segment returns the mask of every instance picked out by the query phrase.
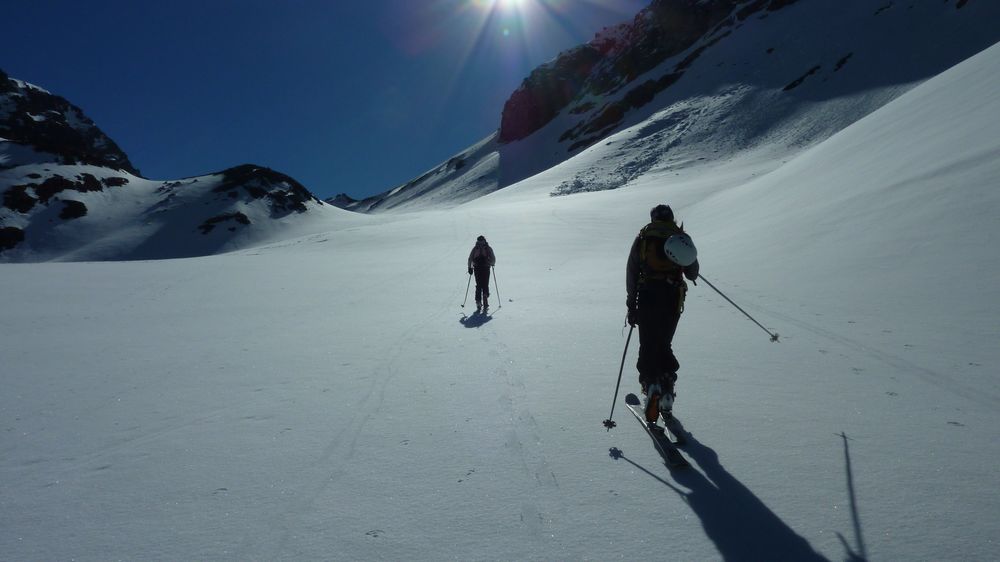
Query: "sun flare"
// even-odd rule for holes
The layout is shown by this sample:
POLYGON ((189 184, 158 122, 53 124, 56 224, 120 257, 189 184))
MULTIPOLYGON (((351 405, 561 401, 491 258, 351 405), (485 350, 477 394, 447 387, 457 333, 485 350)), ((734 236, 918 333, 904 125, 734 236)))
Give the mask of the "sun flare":
POLYGON ((514 12, 521 11, 528 4, 535 0, 476 0, 472 3, 483 9, 488 11, 509 12, 514 12))

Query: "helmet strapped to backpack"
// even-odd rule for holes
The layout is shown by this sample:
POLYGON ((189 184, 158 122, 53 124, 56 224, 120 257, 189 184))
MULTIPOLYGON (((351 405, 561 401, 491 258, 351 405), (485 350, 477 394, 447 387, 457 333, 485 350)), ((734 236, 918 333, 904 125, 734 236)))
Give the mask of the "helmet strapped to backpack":
POLYGON ((659 280, 674 279, 680 276, 682 267, 671 259, 666 252, 666 242, 670 237, 684 232, 672 221, 654 221, 643 228, 639 234, 639 260, 642 279, 649 280, 659 280))
POLYGON ((687 267, 694 263, 697 259, 697 251, 690 236, 683 232, 668 237, 664 244, 664 252, 667 258, 676 264, 682 267, 687 267))
POLYGON ((639 232, 639 256, 642 278, 652 280, 678 280, 686 267, 692 265, 697 259, 697 251, 691 238, 674 222, 672 208, 662 204, 651 209, 650 214, 652 221, 639 232))

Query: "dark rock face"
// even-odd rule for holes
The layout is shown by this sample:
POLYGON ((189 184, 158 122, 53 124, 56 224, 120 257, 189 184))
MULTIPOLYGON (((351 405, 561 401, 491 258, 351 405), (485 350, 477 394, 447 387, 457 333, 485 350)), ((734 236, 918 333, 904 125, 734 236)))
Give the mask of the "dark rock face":
MULTIPOLYGON (((241 225, 250 225, 251 221, 245 214, 238 212, 234 212, 213 217, 206 220, 198 227, 203 234, 208 234, 217 226, 231 221, 241 225)), ((237 227, 231 224, 228 229, 231 231, 235 231, 237 227)))
POLYGON ((36 205, 37 199, 27 193, 28 186, 24 185, 13 186, 4 193, 3 202, 3 206, 14 211, 22 214, 27 213, 36 205))
POLYGON ((63 201, 64 206, 58 218, 65 220, 70 220, 82 217, 87 215, 87 207, 83 202, 72 200, 63 201))
POLYGON ((77 181, 72 181, 57 175, 50 178, 38 185, 34 186, 34 190, 42 203, 47 203, 57 193, 67 190, 72 190, 83 193, 101 191, 104 189, 104 185, 93 175, 87 173, 83 173, 76 176, 77 181))
POLYGON ((235 199, 240 197, 241 193, 253 199, 265 199, 269 205, 272 216, 278 217, 293 212, 302 213, 308 211, 305 203, 309 201, 320 202, 310 191, 293 178, 265 167, 246 164, 222 171, 223 182, 212 190, 218 193, 225 193, 229 197, 235 199))
POLYGON ((15 227, 0 227, 0 251, 11 249, 15 247, 24 240, 24 232, 22 229, 15 227))
POLYGON ((101 191, 109 187, 118 187, 128 184, 128 179, 121 177, 112 177, 101 180, 88 173, 81 173, 71 179, 55 174, 38 183, 31 182, 12 186, 3 194, 3 207, 24 214, 32 210, 36 204, 48 205, 50 201, 58 194, 67 190, 81 193, 101 191))
POLYGON ((58 156, 61 164, 88 164, 126 171, 139 177, 140 173, 132 164, 127 156, 110 137, 106 135, 78 108, 63 98, 14 80, 0 70, 0 136, 14 142, 34 147, 38 151, 58 156))
POLYGON ((324 200, 325 203, 344 209, 351 209, 359 201, 344 193, 340 193, 334 197, 324 200))
MULTIPOLYGON (((713 33, 724 35, 722 29, 763 10, 773 11, 791 4, 797 0, 758 0, 748 3, 738 0, 655 0, 629 23, 605 30, 589 43, 564 53, 555 60, 534 70, 506 102, 502 113, 499 142, 507 143, 523 139, 543 127, 568 106, 571 114, 584 114, 595 110, 594 99, 630 87, 623 99, 596 109, 595 113, 562 136, 561 141, 573 141, 570 151, 596 142, 622 121, 628 111, 645 105, 658 93, 673 84, 709 44, 703 45, 677 64, 671 73, 634 85, 634 81, 669 58, 682 52, 713 33)), ((722 39, 718 35, 712 42, 722 39)))
POLYGON ((499 140, 504 143, 522 139, 544 126, 574 99, 581 91, 594 66, 602 57, 601 53, 591 45, 584 45, 562 55, 552 63, 536 68, 506 102, 502 113, 499 140))
POLYGON ((821 65, 816 65, 811 68, 802 75, 788 84, 783 88, 783 91, 789 91, 794 89, 801 85, 809 77, 813 75, 821 69, 821 65))

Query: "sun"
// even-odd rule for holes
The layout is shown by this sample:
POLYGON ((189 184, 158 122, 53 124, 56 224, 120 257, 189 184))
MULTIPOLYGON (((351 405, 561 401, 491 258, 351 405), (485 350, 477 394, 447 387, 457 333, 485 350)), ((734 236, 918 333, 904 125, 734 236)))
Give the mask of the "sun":
POLYGON ((532 0, 494 0, 495 3, 498 9, 503 10, 518 10, 532 0))
POLYGON ((504 13, 519 12, 536 0, 474 0, 472 3, 482 9, 487 11, 504 13))

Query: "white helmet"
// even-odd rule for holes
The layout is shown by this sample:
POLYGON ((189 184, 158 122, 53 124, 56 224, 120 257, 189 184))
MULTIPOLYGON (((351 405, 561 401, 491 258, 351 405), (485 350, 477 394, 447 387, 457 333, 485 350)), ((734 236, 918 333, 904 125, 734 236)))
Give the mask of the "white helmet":
POLYGON ((697 259, 697 251, 690 236, 685 233, 671 235, 664 243, 664 250, 667 257, 674 263, 683 267, 691 266, 697 259))

